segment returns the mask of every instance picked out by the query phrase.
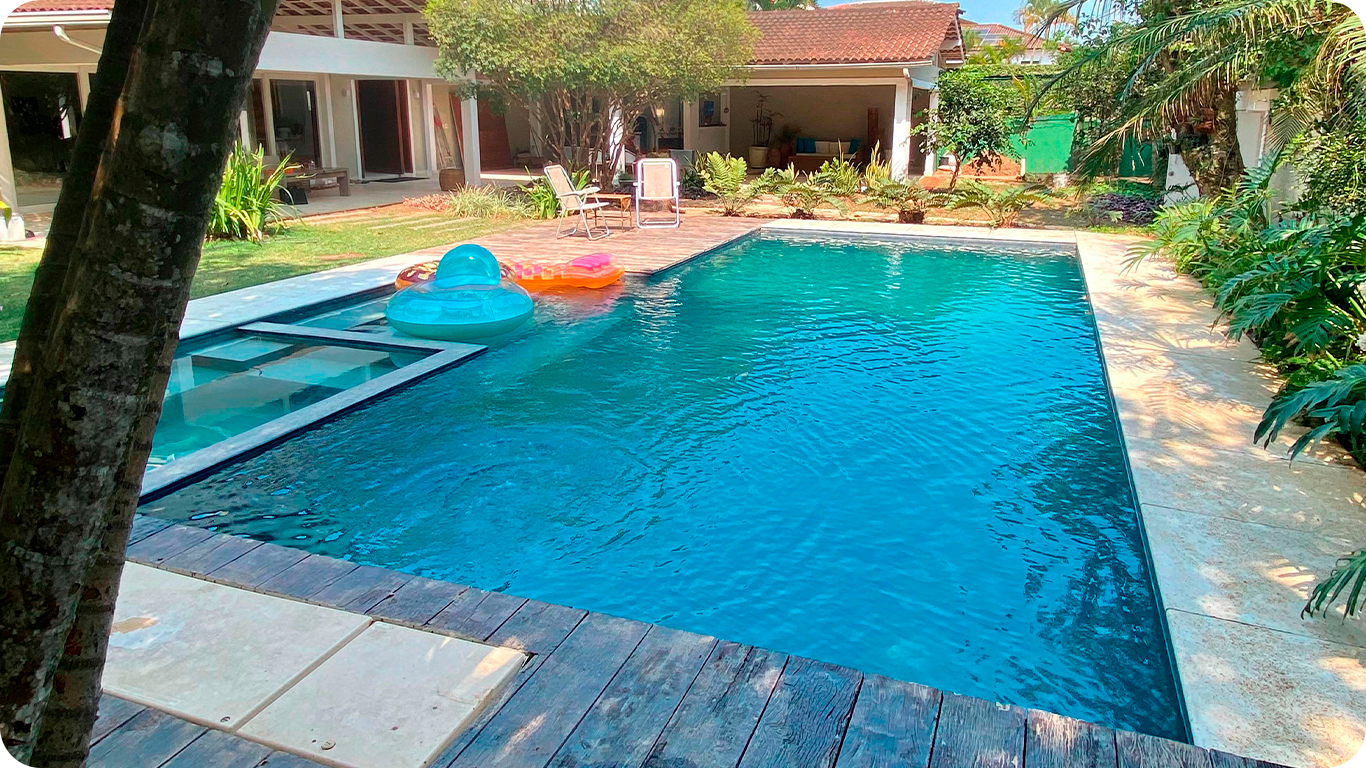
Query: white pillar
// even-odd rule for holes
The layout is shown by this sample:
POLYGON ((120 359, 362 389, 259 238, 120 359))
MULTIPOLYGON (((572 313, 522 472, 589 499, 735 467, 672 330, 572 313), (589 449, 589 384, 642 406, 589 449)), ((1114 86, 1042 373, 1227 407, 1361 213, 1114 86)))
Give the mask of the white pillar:
POLYGON ((683 124, 683 149, 697 150, 700 135, 699 122, 699 106, 697 97, 683 100, 682 118, 683 124))
POLYGON ((263 129, 265 136, 261 138, 267 155, 280 159, 277 150, 273 113, 273 103, 271 89, 271 80, 267 77, 262 77, 261 82, 263 113, 263 129))
POLYGON ((349 89, 351 101, 351 112, 354 143, 356 154, 356 172, 358 178, 365 178, 359 118, 357 84, 358 80, 352 79, 349 83, 349 89))
POLYGON ((327 142, 328 151, 326 161, 328 166, 334 168, 341 167, 341 160, 337 157, 336 144, 336 135, 332 93, 332 84, 330 74, 325 74, 322 81, 323 95, 323 108, 326 114, 327 142))
POLYGON ((0 200, 12 210, 7 225, 0 216, 0 241, 22 240, 25 236, 24 222, 18 211, 17 193, 14 181, 11 153, 4 113, 4 109, 0 109, 0 200))
POLYGON ((241 146, 249 151, 254 149, 251 144, 249 116, 245 109, 239 112, 238 121, 238 141, 241 146))
POLYGON ((898 179, 905 178, 909 172, 909 160, 911 148, 910 89, 909 82, 902 80, 895 85, 894 118, 890 164, 890 170, 893 177, 898 179))
MULTIPOLYGON (((925 162, 923 173, 924 177, 933 175, 937 168, 937 158, 927 135, 925 145, 926 149, 925 162)), ((930 91, 929 112, 932 114, 937 108, 939 101, 939 94, 937 89, 930 91)))
MULTIPOLYGON (((422 114, 423 107, 421 103, 414 105, 412 101, 420 101, 422 91, 414 86, 412 81, 402 80, 402 87, 408 90, 409 105, 407 111, 406 117, 409 135, 409 146, 413 155, 412 159, 413 163, 411 169, 405 169, 405 172, 416 173, 419 169, 415 155, 416 149, 420 146, 425 150, 426 145, 425 141, 419 143, 418 121, 413 118, 415 105, 418 115, 422 114)), ((423 162, 425 167, 430 168, 430 156, 425 156, 423 162)))
POLYGON ((84 112, 87 104, 91 86, 90 80, 91 72, 88 68, 81 67, 78 71, 77 75, 78 93, 81 111, 84 112))
POLYGON ((462 99, 461 106, 461 116, 463 139, 463 160, 466 184, 476 186, 482 185, 479 139, 478 108, 477 98, 462 99))
POLYGON ((404 44, 410 46, 415 44, 414 25, 412 21, 406 21, 402 24, 404 44))
POLYGON ((422 118, 426 140, 428 173, 435 173, 440 170, 441 162, 437 154, 437 138, 435 129, 433 84, 425 80, 422 85, 422 118))
POLYGON ((337 39, 345 39, 343 11, 341 0, 333 0, 332 4, 334 35, 337 39))

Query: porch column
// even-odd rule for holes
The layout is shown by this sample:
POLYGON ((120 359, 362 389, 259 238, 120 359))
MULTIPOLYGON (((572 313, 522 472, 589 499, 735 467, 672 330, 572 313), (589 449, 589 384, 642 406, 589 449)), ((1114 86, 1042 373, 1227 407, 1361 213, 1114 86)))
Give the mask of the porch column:
POLYGON ((461 121, 463 137, 463 160, 466 184, 477 186, 482 185, 479 137, 478 110, 478 103, 476 98, 469 98, 461 101, 461 121))
POLYGON ((253 149, 250 139, 249 119, 247 111, 245 109, 239 112, 238 121, 238 142, 242 148, 249 151, 253 149))
POLYGON ((337 156, 336 143, 336 132, 332 93, 332 83, 330 74, 325 74, 322 81, 323 95, 323 108, 326 113, 327 143, 327 163, 330 167, 337 168, 343 165, 337 156))
POLYGON ((261 137, 267 155, 279 159, 276 142, 273 112, 273 102, 270 84, 271 80, 267 77, 261 77, 261 82, 264 130, 265 136, 261 137))
POLYGON ((344 26, 343 9, 341 0, 332 0, 332 8, 334 35, 336 39, 345 39, 344 26))
POLYGON ((911 146, 910 83, 904 80, 898 82, 895 88, 894 111, 894 120, 892 136, 892 150, 890 160, 890 171, 894 178, 902 179, 908 175, 911 146))
POLYGON ((437 156, 437 136, 435 130, 435 111, 433 87, 431 81, 422 81, 422 112, 429 173, 436 173, 441 169, 442 165, 441 159, 437 156))
POLYGON ((349 90, 351 105, 351 113, 354 144, 356 155, 356 178, 365 178, 365 169, 359 122, 358 95, 357 90, 358 80, 353 79, 349 80, 349 90))
POLYGON ((699 105, 697 96, 683 100, 682 108, 683 136, 683 150, 696 150, 700 136, 699 123, 699 105))
MULTIPOLYGON (((937 160, 936 155, 927 137, 925 161, 923 176, 929 176, 933 175, 937 168, 937 160)), ((937 88, 930 91, 929 111, 932 113, 936 110, 939 102, 939 94, 937 88)))
POLYGON ((11 217, 7 225, 0 216, 0 241, 22 240, 25 236, 24 223, 18 211, 18 205, 10 147, 5 119, 4 110, 0 108, 0 198, 11 210, 11 217))

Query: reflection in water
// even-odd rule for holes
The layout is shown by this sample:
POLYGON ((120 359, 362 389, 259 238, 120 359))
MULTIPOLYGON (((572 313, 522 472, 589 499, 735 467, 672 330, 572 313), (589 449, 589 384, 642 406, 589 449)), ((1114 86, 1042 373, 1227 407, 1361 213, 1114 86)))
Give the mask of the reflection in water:
POLYGON ((1078 265, 1068 253, 765 237, 755 238, 616 296, 544 297, 532 326, 479 358, 150 505, 149 512, 360 561, 700 632, 940 687, 1170 737, 1184 733, 1078 265))

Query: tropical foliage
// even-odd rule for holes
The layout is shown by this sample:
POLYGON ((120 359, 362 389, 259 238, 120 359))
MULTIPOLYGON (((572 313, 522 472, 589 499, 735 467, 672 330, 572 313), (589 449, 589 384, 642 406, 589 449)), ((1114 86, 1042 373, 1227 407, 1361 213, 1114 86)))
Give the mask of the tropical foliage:
POLYGON ((207 233, 209 237, 225 239, 241 239, 259 242, 266 236, 265 226, 280 218, 283 208, 277 200, 277 192, 290 167, 288 156, 273 169, 267 170, 262 148, 250 152, 239 145, 230 154, 226 165, 221 184, 215 198, 207 233))
MULTIPOLYGON (((531 183, 519 187, 529 200, 530 206, 529 212, 532 217, 539 219, 552 219, 559 213, 560 205, 556 194, 546 178, 538 175, 531 183)), ((589 174, 587 168, 570 173, 575 189, 581 189, 588 186, 589 174)))
POLYGON ((533 207, 527 199, 518 197, 510 190, 489 186, 466 186, 449 194, 447 210, 456 218, 513 219, 527 217, 533 213, 533 207))
POLYGON ((874 181, 867 188, 868 199, 880 208, 895 210, 898 214, 898 221, 902 223, 921 223, 934 198, 919 182, 913 179, 900 180, 887 178, 874 181))
POLYGON ((572 168, 596 167, 601 175, 616 167, 627 132, 639 115, 654 120, 653 105, 718 89, 725 81, 740 78, 758 32, 746 18, 744 0, 603 0, 591 3, 566 3, 544 0, 510 3, 505 0, 432 0, 424 10, 439 48, 436 71, 497 106, 515 104, 525 107, 543 134, 539 137, 551 160, 572 168), (465 79, 469 71, 480 73, 477 82, 465 79))
POLYGON ((735 216, 740 214, 745 206, 758 194, 753 185, 746 182, 747 164, 743 158, 737 158, 715 152, 711 152, 701 157, 696 163, 705 190, 716 195, 726 216, 735 216))
POLYGON ((974 180, 968 180, 962 187, 951 194, 948 200, 947 207, 951 209, 974 208, 981 210, 989 216, 993 228, 1014 226, 1022 210, 1036 203, 1042 202, 1050 197, 1046 189, 1036 186, 1011 186, 995 188, 974 180))
POLYGON ((936 107, 930 111, 928 120, 918 129, 927 134, 930 145, 939 153, 951 153, 959 159, 950 180, 949 189, 955 188, 961 170, 966 164, 978 167, 992 164, 1002 158, 1015 155, 1011 140, 1014 130, 1014 114, 1011 95, 1000 87, 988 81, 982 73, 971 69, 945 71, 939 78, 939 99, 936 107))
POLYGON ((847 213, 848 207, 844 198, 829 186, 829 180, 814 174, 798 174, 792 166, 785 169, 768 168, 753 184, 753 188, 762 194, 773 194, 789 209, 789 218, 806 219, 815 218, 815 212, 821 207, 834 208, 842 214, 847 213))

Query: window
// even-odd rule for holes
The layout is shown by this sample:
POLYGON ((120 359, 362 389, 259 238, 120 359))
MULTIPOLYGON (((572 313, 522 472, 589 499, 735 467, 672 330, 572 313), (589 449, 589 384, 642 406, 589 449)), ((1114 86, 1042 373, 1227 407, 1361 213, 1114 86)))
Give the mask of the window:
POLYGON ((725 126, 720 100, 718 94, 704 94, 699 100, 699 127, 725 126))

